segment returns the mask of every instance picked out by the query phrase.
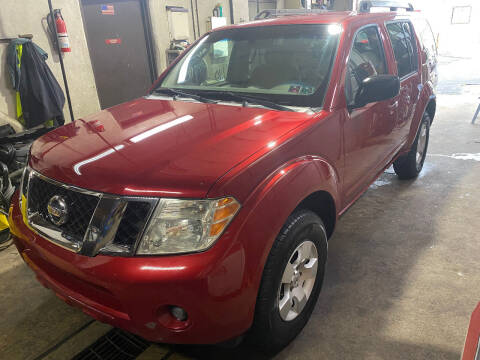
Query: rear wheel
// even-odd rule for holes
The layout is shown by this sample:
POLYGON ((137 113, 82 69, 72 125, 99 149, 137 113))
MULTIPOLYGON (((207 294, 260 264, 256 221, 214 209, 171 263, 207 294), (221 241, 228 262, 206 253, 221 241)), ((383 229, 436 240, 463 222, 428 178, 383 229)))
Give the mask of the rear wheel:
POLYGON ((279 351, 298 335, 307 322, 313 310, 322 286, 327 255, 327 238, 324 224, 320 218, 312 212, 307 210, 302 210, 291 215, 285 224, 275 242, 269 255, 264 271, 257 301, 254 323, 248 337, 256 346, 265 352, 272 353, 279 351))
POLYGON ((411 179, 417 177, 421 171, 423 167, 427 152, 429 139, 430 118, 427 112, 423 116, 421 123, 414 142, 410 150, 407 154, 400 157, 393 163, 394 170, 400 179, 411 179))

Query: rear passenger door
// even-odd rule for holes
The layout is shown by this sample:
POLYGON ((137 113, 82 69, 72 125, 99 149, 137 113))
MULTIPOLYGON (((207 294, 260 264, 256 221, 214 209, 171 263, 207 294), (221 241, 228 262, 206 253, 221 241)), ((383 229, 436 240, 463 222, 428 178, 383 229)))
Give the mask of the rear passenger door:
POLYGON ((386 27, 396 62, 398 75, 400 79, 400 92, 397 124, 394 136, 402 142, 407 140, 413 115, 418 101, 422 85, 419 70, 419 53, 417 49, 417 43, 412 24, 407 20, 399 20, 401 21, 387 22, 386 27))
MULTIPOLYGON (((396 125, 397 99, 391 99, 385 101, 370 103, 363 107, 348 112, 344 125, 344 138, 345 170, 343 184, 346 204, 351 202, 375 177, 387 164, 391 158, 396 145, 392 140, 392 133, 396 125)), ((367 77, 389 73, 382 38, 380 34, 378 25, 373 24, 360 28, 353 36, 353 43, 349 54, 345 79, 345 94, 347 106, 353 105, 357 93, 363 80, 367 77)))

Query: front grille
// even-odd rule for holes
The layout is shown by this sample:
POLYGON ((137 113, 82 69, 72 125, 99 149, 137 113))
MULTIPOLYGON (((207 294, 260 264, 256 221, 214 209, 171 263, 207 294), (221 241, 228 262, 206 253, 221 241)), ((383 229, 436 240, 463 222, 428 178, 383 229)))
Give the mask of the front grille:
POLYGON ((120 223, 113 243, 124 248, 130 248, 134 246, 139 235, 145 226, 148 219, 148 216, 152 206, 150 202, 136 201, 130 201, 128 204, 123 217, 120 223))
POLYGON ((37 176, 32 176, 29 181, 28 204, 28 210, 29 214, 38 213, 45 222, 50 222, 47 208, 49 200, 56 195, 60 195, 66 200, 69 211, 66 223, 57 227, 66 238, 72 238, 78 241, 82 241, 99 200, 96 196, 72 190, 45 180, 37 176))
MULTIPOLYGON (((157 201, 155 198, 144 198, 126 197, 97 193, 62 184, 44 177, 36 172, 27 172, 28 182, 24 180, 23 193, 27 192, 27 212, 29 223, 40 235, 45 236, 48 240, 72 251, 89 256, 95 256, 99 252, 103 254, 129 256, 134 254, 135 247, 146 225, 150 215, 157 201), (55 196, 61 197, 63 206, 62 211, 67 212, 65 224, 57 225, 51 220, 48 213, 48 202, 55 196), (104 238, 114 239, 105 243, 104 238), (103 244, 101 247, 94 244, 103 244)), ((60 217, 52 220, 62 220, 62 215, 60 217)))

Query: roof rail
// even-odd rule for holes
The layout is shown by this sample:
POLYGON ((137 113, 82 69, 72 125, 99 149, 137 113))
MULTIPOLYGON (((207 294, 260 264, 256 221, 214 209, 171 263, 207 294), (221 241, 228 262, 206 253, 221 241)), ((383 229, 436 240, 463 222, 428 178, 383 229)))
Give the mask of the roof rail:
POLYGON ((390 8, 390 11, 396 11, 399 9, 405 9, 408 11, 413 11, 414 9, 411 3, 404 1, 384 1, 366 0, 362 0, 359 4, 359 13, 369 13, 372 7, 386 7, 390 8))
POLYGON ((266 9, 257 14, 254 19, 255 20, 274 18, 282 16, 292 16, 297 15, 314 14, 327 13, 329 10, 317 9, 266 9))

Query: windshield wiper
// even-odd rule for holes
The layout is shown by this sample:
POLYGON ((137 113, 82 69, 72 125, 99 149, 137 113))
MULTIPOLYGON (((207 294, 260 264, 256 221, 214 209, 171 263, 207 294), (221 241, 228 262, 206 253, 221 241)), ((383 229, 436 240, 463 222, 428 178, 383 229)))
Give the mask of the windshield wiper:
POLYGON ((168 93, 173 95, 173 97, 174 101, 178 97, 190 98, 198 101, 204 103, 216 103, 219 101, 210 99, 196 94, 194 94, 171 88, 160 88, 158 89, 153 90, 154 93, 168 93))
MULTIPOLYGON (((276 110, 283 111, 293 111, 290 108, 265 99, 253 97, 229 91, 223 92, 215 92, 215 95, 227 95, 231 98, 235 99, 242 102, 243 106, 247 106, 249 103, 258 105, 276 110)), ((176 89, 170 88, 160 88, 153 91, 155 93, 166 93, 173 94, 174 101, 178 97, 187 97, 205 103, 218 103, 220 100, 215 100, 196 94, 191 93, 176 89)))
POLYGON ((249 104, 247 103, 259 105, 276 110, 285 111, 293 111, 289 107, 281 105, 271 101, 259 98, 249 96, 232 92, 221 92, 231 97, 232 98, 237 99, 243 102, 243 106, 247 106, 249 104))

